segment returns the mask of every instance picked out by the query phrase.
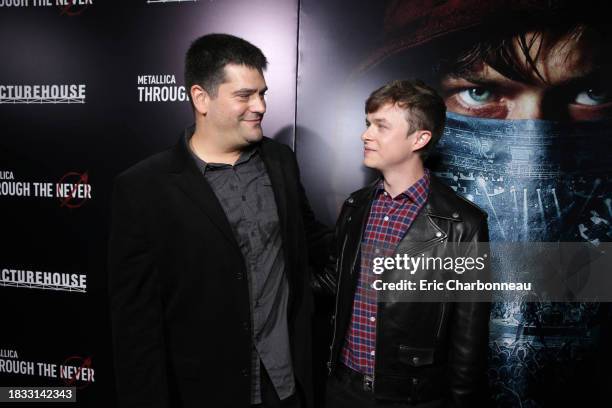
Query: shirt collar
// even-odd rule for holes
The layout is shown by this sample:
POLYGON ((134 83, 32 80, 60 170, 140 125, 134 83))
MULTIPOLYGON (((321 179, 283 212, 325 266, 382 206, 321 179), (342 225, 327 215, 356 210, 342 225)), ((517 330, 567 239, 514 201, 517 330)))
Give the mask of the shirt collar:
MULTIPOLYGON (((407 198, 414 203, 420 206, 424 204, 427 200, 429 188, 430 180, 430 174, 428 169, 424 169, 424 175, 412 185, 408 187, 405 191, 399 194, 396 198, 407 198)), ((384 187, 384 180, 381 178, 377 184, 375 190, 375 197, 385 192, 384 187)))
MULTIPOLYGON (((227 167, 232 167, 231 165, 223 163, 208 163, 195 154, 190 145, 190 140, 193 135, 195 131, 195 125, 191 125, 185 129, 184 135, 185 139, 189 152, 193 158, 196 164, 203 174, 209 169, 215 169, 227 167)), ((247 162, 258 152, 260 143, 256 144, 250 145, 242 151, 240 156, 238 160, 234 164, 234 166, 247 162)))

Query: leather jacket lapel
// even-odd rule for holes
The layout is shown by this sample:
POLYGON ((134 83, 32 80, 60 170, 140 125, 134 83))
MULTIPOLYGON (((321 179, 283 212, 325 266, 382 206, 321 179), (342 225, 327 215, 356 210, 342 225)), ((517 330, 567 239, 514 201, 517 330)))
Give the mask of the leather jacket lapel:
POLYGON ((423 208, 418 214, 405 235, 396 248, 395 253, 406 254, 412 256, 442 241, 446 238, 446 234, 433 220, 427 208, 423 208))
POLYGON ((232 229, 220 203, 210 185, 203 176, 197 167, 187 149, 188 149, 184 136, 181 136, 179 143, 175 146, 174 153, 175 159, 173 168, 170 175, 173 181, 184 194, 195 203, 224 236, 239 250, 239 247, 233 233, 232 229))

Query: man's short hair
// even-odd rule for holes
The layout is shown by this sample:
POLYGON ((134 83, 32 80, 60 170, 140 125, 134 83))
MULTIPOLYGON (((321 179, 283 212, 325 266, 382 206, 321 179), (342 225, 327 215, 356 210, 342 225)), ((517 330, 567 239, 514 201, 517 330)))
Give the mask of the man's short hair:
POLYGON ((198 38, 191 45, 186 54, 185 61, 185 85, 188 92, 193 85, 200 85, 211 97, 216 97, 219 85, 225 81, 224 67, 228 64, 244 65, 262 72, 267 68, 267 59, 259 48, 241 38, 226 34, 209 34, 198 38))
POLYGON ((429 130, 432 136, 428 144, 418 151, 424 161, 434 148, 443 133, 446 117, 446 107, 443 99, 435 90, 419 80, 395 80, 374 91, 367 100, 365 106, 366 114, 376 112, 383 106, 387 104, 397 105, 406 112, 406 119, 409 125, 407 136, 418 130, 429 130))

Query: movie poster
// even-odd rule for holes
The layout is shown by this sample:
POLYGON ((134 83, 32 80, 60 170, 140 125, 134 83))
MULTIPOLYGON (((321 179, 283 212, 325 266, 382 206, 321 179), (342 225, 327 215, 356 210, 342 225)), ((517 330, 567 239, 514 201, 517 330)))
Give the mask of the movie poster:
MULTIPOLYGON (((419 78, 438 89, 447 104, 447 125, 435 155, 426 163, 433 173, 462 196, 488 213, 490 236, 494 244, 582 242, 600 249, 612 240, 612 196, 610 189, 612 102, 610 98, 610 27, 601 10, 591 2, 505 1, 406 1, 359 1, 301 2, 297 139, 296 146, 307 190, 319 215, 328 222, 333 222, 344 199, 374 176, 363 168, 361 134, 365 129, 364 101, 372 91, 393 79, 419 78)), ((610 314, 607 302, 540 302, 536 297, 494 303, 491 319, 488 376, 496 404, 501 407, 553 407, 595 403, 611 382, 603 361, 608 361, 610 314)), ((521 255, 501 254, 496 273, 506 273, 503 257, 521 255)))

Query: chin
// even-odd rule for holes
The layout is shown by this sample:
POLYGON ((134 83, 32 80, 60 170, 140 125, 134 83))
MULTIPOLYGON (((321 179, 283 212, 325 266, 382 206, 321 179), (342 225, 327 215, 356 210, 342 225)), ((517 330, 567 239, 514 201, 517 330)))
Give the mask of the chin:
POLYGON ((370 160, 367 158, 366 157, 363 161, 363 165, 371 169, 377 169, 376 163, 372 160, 370 160))
POLYGON ((256 133, 248 135, 245 135, 244 139, 249 143, 255 143, 261 141, 263 137, 263 133, 262 132, 258 132, 256 133))

